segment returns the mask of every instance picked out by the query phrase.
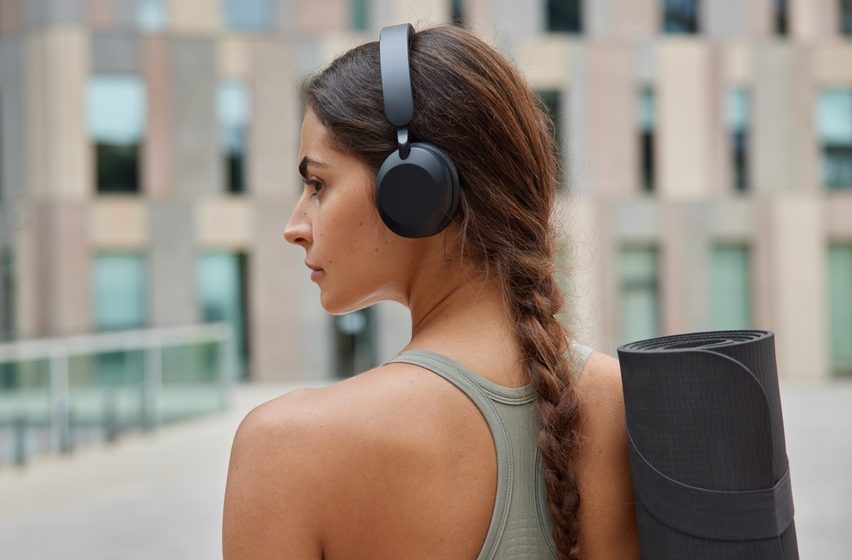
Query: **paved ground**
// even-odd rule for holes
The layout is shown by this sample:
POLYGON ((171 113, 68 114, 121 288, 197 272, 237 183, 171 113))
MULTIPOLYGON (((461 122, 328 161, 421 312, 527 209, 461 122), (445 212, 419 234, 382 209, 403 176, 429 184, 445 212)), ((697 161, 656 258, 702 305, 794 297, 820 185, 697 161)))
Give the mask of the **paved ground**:
MULTIPOLYGON (((200 560, 220 558, 222 499, 232 436, 242 416, 255 405, 288 390, 293 386, 254 386, 240 387, 231 413, 167 428, 154 435, 128 435, 114 446, 83 449, 73 456, 42 459, 21 471, 0 470, 0 558, 19 560, 83 559, 87 560, 138 559, 200 560)), ((781 389, 801 559, 846 560, 852 558, 852 456, 852 382, 827 386, 788 385, 781 389)))

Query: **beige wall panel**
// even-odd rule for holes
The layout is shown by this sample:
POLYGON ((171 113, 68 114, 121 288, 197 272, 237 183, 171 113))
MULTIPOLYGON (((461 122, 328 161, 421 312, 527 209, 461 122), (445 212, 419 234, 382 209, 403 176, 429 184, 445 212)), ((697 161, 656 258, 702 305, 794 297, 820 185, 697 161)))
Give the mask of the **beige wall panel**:
POLYGON ((146 90, 147 118, 145 140, 142 146, 142 187, 147 195, 160 200, 170 195, 172 191, 171 154, 172 149, 170 128, 171 108, 169 92, 169 57, 167 40, 161 37, 148 37, 143 42, 143 72, 146 90))
POLYGON ((835 33, 836 31, 827 27, 830 21, 829 2, 837 3, 837 0, 788 0, 788 7, 790 33, 798 40, 811 41, 818 40, 830 33, 835 33))
POLYGON ((841 239, 852 240, 852 192, 832 192, 825 200, 826 229, 828 236, 832 239, 841 239))
POLYGON ((228 79, 246 79, 250 74, 250 66, 251 54, 250 39, 242 36, 227 36, 218 42, 218 70, 220 77, 228 79))
POLYGON ((776 348, 779 376, 789 379, 814 379, 827 377, 828 369, 826 294, 826 260, 824 229, 824 215, 822 202, 811 196, 799 193, 777 194, 771 205, 771 230, 774 240, 771 247, 771 274, 774 314, 773 328, 776 334, 776 348))
POLYGON ((196 239, 198 244, 205 247, 225 248, 236 250, 248 250, 253 242, 253 206, 246 198, 221 197, 223 198, 207 198, 196 203, 195 208, 196 239))
POLYGON ((12 234, 15 254, 16 304, 15 312, 16 320, 16 337, 21 338, 34 338, 39 335, 38 328, 39 301, 42 295, 39 289, 39 281, 40 277, 38 247, 39 237, 38 222, 33 202, 20 203, 12 234))
POLYGON ((814 46, 813 53, 814 73, 815 83, 821 87, 832 86, 852 87, 852 44, 844 41, 814 46))
POLYGON ((633 40, 649 39, 657 35, 661 27, 661 14, 659 10, 659 2, 655 0, 609 0, 612 6, 612 13, 614 17, 613 28, 616 37, 633 40))
POLYGON ((600 206, 592 197, 578 196, 569 198, 561 198, 558 204, 556 216, 560 242, 569 246, 565 258, 567 270, 559 272, 567 283, 563 287, 565 302, 563 309, 563 322, 572 336, 596 349, 602 349, 615 341, 610 340, 605 331, 605 316, 606 284, 601 281, 605 276, 606 260, 611 249, 600 240, 608 238, 602 230, 600 206))
POLYGON ((167 3, 168 12, 166 20, 171 31, 188 34, 199 33, 215 33, 222 27, 222 18, 220 10, 221 0, 172 0, 167 3))
POLYGON ((38 336, 64 336, 89 331, 92 327, 91 283, 90 276, 91 259, 89 233, 89 208, 86 202, 66 202, 59 204, 44 204, 38 211, 39 224, 44 224, 39 230, 36 296, 38 300, 38 336))
POLYGON ((603 44, 589 49, 592 58, 590 71, 591 85, 591 145, 588 153, 593 165, 594 191, 604 198, 624 196, 636 191, 638 187, 638 134, 635 122, 635 84, 632 78, 632 51, 627 47, 603 44))
POLYGON ((310 72, 319 71, 321 68, 349 50, 366 42, 371 41, 378 40, 378 36, 368 36, 358 33, 337 33, 323 38, 318 44, 320 61, 318 67, 309 69, 310 72))
POLYGON ((732 41, 722 45, 724 60, 724 79, 727 84, 734 86, 745 86, 750 84, 753 80, 752 55, 750 44, 744 41, 732 41))
POLYGON ((32 190, 35 195, 48 195, 55 199, 84 199, 92 192, 92 156, 87 132, 86 103, 86 90, 89 73, 87 36, 81 28, 53 27, 47 31, 28 39, 27 58, 28 90, 30 97, 28 112, 30 126, 28 158, 29 176, 33 180, 32 190), (68 107, 78 107, 84 110, 72 111, 68 107))
POLYGON ((252 44, 251 63, 252 72, 251 83, 251 120, 248 133, 248 190, 261 197, 286 197, 297 191, 296 172, 301 111, 298 90, 301 78, 298 73, 285 70, 296 66, 292 45, 284 41, 272 39, 260 39, 252 44))
POLYGON ((391 13, 393 18, 391 23, 410 22, 417 28, 432 24, 448 22, 450 15, 450 3, 445 0, 391 0, 391 13))
POLYGON ((92 245, 98 249, 137 249, 145 247, 149 243, 148 228, 148 215, 147 206, 140 200, 134 197, 100 197, 93 202, 91 208, 91 216, 89 233, 92 245))
POLYGON ((623 219, 626 204, 601 202, 595 218, 599 226, 597 230, 599 237, 593 249, 597 253, 599 266, 597 280, 600 284, 603 294, 603 299, 600 303, 600 324, 599 331, 603 337, 593 343, 597 349, 614 356, 618 345, 624 342, 621 338, 623 318, 622 307, 622 280, 620 264, 621 247, 626 240, 618 234, 618 227, 623 219))
POLYGON ((709 50, 707 45, 691 40, 672 39, 663 41, 658 45, 657 106, 657 146, 658 186, 661 197, 672 199, 696 199, 707 195, 712 174, 710 153, 711 125, 711 94, 709 68, 709 50))
POLYGON ((555 35, 543 35, 520 42, 514 56, 515 64, 525 75, 530 86, 534 89, 562 89, 572 76, 569 76, 571 48, 569 39, 555 35))
POLYGON ((661 327, 663 335, 706 330, 709 317, 710 269, 708 244, 709 216, 705 202, 691 203, 666 203, 663 209, 663 222, 664 232, 661 237, 659 258, 660 272, 661 327))
POLYGON ((308 35, 320 33, 329 34, 347 30, 350 26, 350 2, 346 0, 296 0, 296 10, 297 28, 299 32, 308 35))
POLYGON ((756 202, 751 198, 731 195, 716 200, 705 202, 705 207, 710 217, 708 234, 712 240, 727 241, 734 241, 749 240, 755 233, 755 208, 756 202))

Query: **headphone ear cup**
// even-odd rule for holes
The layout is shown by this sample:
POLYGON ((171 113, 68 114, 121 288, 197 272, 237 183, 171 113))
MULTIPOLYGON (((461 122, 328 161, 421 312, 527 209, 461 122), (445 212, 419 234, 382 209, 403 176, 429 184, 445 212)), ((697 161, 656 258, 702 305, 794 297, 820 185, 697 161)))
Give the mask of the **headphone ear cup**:
POLYGON ((402 237, 419 238, 433 236, 447 227, 457 212, 459 200, 459 180, 455 166, 445 152, 433 145, 425 143, 411 143, 409 156, 403 160, 397 150, 390 154, 380 166, 376 180, 376 202, 379 213, 387 227, 402 237))

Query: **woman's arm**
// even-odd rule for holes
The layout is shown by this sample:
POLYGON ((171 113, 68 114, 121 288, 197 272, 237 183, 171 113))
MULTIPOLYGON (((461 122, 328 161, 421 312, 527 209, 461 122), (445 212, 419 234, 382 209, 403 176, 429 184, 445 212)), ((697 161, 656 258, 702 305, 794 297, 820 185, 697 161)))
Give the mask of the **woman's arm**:
POLYGON ((293 406, 299 399, 299 391, 266 403, 254 409, 242 421, 235 436, 232 448, 224 501, 223 528, 223 560, 268 560, 285 558, 296 560, 318 560, 322 558, 322 548, 319 536, 320 514, 325 486, 317 483, 323 479, 323 465, 311 454, 316 445, 311 424, 298 414, 299 406, 293 406))
POLYGON ((580 557, 586 560, 632 560, 641 558, 634 506, 634 494, 630 469, 626 435, 624 402, 619 361, 611 356, 596 352, 589 359, 585 372, 578 383, 577 390, 582 402, 583 436, 578 466, 580 498, 579 522, 580 526, 580 557))

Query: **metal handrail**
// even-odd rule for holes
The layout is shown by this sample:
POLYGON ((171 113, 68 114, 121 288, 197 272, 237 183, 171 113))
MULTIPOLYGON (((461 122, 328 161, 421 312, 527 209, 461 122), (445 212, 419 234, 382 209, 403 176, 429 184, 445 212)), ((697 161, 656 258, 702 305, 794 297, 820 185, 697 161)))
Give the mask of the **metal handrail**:
POLYGON ((73 336, 64 338, 34 339, 0 343, 0 363, 40 360, 48 360, 49 366, 50 420, 51 449, 66 453, 72 451, 69 373, 69 361, 72 356, 91 355, 119 351, 144 350, 145 362, 142 384, 142 426, 144 430, 153 430, 162 423, 162 407, 161 394, 163 379, 162 350, 167 347, 207 342, 217 342, 221 344, 221 357, 219 361, 219 376, 225 409, 231 406, 233 384, 236 380, 237 363, 235 333, 233 327, 228 323, 207 324, 132 330, 73 336))

